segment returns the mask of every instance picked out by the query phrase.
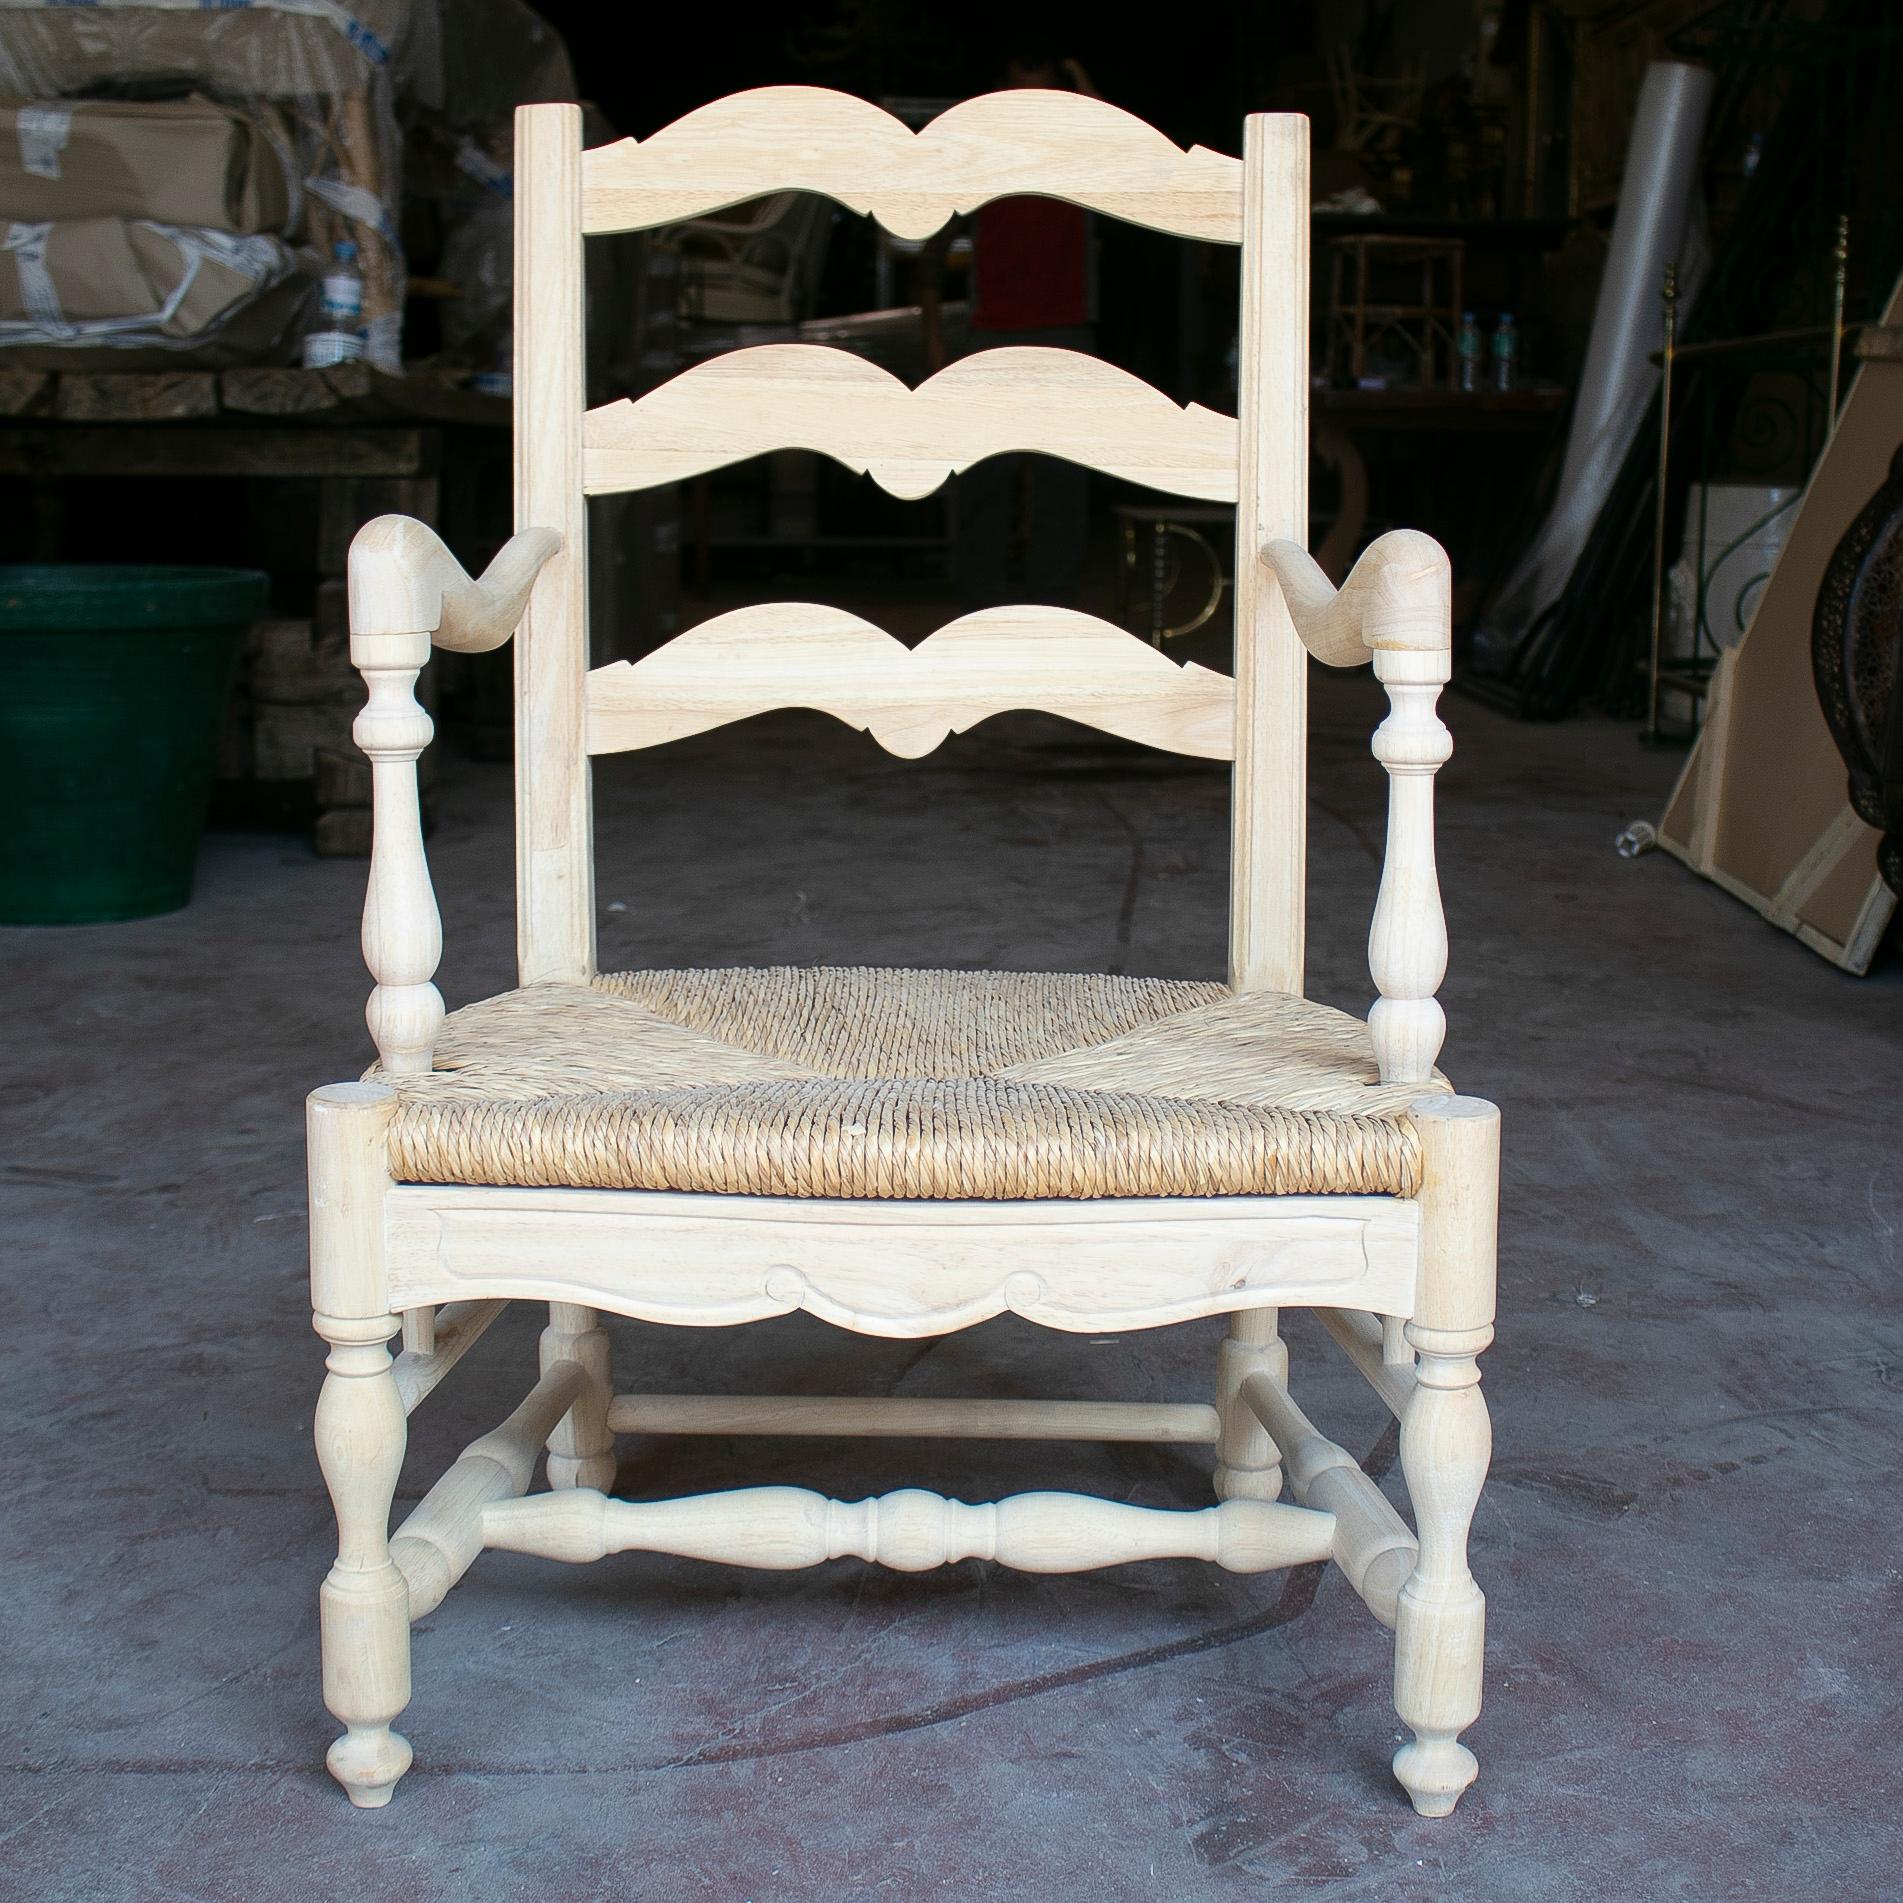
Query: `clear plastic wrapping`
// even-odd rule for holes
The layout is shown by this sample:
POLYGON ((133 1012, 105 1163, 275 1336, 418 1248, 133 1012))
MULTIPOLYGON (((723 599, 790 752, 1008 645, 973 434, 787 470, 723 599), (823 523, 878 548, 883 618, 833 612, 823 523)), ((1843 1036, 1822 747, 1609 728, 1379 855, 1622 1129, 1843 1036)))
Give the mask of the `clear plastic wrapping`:
MULTIPOLYGON (((442 83, 441 27, 434 0, 219 0, 215 7, 198 0, 94 0, 83 6, 0 0, 0 92, 39 102, 76 97, 157 98, 195 93, 249 114, 285 141, 297 204, 279 238, 326 258, 336 241, 354 241, 364 281, 365 352, 376 366, 394 372, 401 366, 405 266, 398 234, 402 144, 397 118, 397 94, 416 77, 425 93, 442 83)), ((112 341, 160 344, 166 340, 125 331, 112 341)))

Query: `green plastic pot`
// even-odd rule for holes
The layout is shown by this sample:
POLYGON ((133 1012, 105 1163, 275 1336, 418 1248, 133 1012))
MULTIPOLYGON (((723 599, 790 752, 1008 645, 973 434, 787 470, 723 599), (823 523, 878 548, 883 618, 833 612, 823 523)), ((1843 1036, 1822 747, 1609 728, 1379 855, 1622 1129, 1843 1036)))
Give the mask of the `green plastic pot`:
POLYGON ((173 911, 188 903, 215 763, 221 716, 246 629, 264 607, 269 579, 260 570, 101 564, 0 566, 0 924, 65 924, 130 919, 173 911))

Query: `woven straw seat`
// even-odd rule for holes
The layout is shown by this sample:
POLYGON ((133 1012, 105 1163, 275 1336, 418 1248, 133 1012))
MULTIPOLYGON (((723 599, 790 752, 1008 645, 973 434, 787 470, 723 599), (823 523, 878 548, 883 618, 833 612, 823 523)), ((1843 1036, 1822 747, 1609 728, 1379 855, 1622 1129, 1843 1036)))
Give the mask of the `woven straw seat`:
POLYGON ((468 1007, 447 1018, 429 1075, 393 1079, 401 1099, 390 1133, 392 1171, 400 1180, 509 1186, 656 1189, 796 1197, 964 1199, 1411 1193, 1419 1188, 1419 1142, 1405 1112, 1424 1087, 1380 1084, 1365 1024, 1324 1006, 1273 993, 1234 994, 1219 984, 1102 976, 781 967, 614 974, 585 985, 537 984, 468 1007))

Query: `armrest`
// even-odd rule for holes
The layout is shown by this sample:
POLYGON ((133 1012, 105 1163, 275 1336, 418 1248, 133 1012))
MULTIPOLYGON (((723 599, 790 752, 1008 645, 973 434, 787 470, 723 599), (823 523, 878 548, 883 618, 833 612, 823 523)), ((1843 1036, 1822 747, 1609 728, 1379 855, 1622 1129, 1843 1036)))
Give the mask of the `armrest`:
POLYGON ((1446 970, 1447 937, 1435 863, 1433 777, 1451 753, 1452 740, 1436 709, 1440 690, 1451 674, 1451 572, 1446 554, 1432 538, 1414 531, 1392 531, 1369 544, 1339 591, 1299 545, 1282 539, 1264 545, 1261 558, 1274 569, 1298 634, 1311 655, 1330 666, 1350 666, 1370 657, 1392 707, 1373 738, 1373 751, 1389 775, 1389 819, 1381 882, 1369 938, 1369 967, 1379 995, 1368 1022, 1382 1081, 1427 1084, 1445 1035, 1445 1015, 1435 995, 1446 970))
POLYGON ((1260 554, 1275 572, 1298 633, 1311 656, 1336 668, 1358 665, 1375 652, 1443 652, 1451 647, 1451 571, 1446 553, 1434 539, 1417 531, 1393 530, 1379 537, 1365 549, 1339 591, 1299 543, 1277 539, 1264 544, 1260 554))
POLYGON ((562 544, 553 530, 527 529, 511 538, 478 581, 471 579, 430 528, 410 518, 390 514, 365 524, 353 540, 347 565, 352 661, 364 675, 369 696, 353 727, 353 738, 372 763, 373 841, 362 933, 364 959, 376 983, 365 1014, 385 1076, 427 1073, 445 1007, 432 979, 441 954, 441 926, 424 852, 416 763, 433 734, 432 722, 415 695, 416 680, 433 644, 465 652, 489 651, 507 640, 519 623, 537 575, 562 544))
POLYGON ((518 532, 496 555, 478 581, 470 577, 432 529, 410 517, 388 514, 366 523, 353 538, 348 559, 349 616, 353 645, 360 639, 396 635, 428 634, 434 646, 462 652, 484 652, 499 646, 515 632, 540 569, 561 549, 561 537, 553 530, 532 528, 518 532))

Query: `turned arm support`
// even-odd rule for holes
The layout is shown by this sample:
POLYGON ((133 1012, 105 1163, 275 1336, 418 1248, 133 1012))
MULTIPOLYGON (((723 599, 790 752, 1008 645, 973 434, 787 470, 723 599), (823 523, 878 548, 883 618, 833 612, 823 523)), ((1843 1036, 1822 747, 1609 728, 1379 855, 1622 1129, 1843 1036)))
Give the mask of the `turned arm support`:
POLYGON ((1435 862, 1432 779, 1451 752, 1451 739, 1437 712, 1438 695, 1451 674, 1451 573, 1445 552, 1430 536, 1406 530, 1385 534, 1368 546, 1338 591, 1306 552, 1290 540, 1271 540, 1260 553, 1276 575, 1297 632, 1310 653, 1329 666, 1350 666, 1370 657, 1392 708, 1374 737, 1373 751, 1390 775, 1389 825, 1381 882, 1369 942, 1370 971, 1380 996, 1369 1016, 1374 1049, 1383 1082, 1427 1083, 1446 1032, 1444 1014, 1435 994, 1445 973, 1447 942, 1435 862))
POLYGON ((416 680, 434 645, 470 653, 491 650, 507 640, 520 620, 536 577, 561 544, 553 530, 527 529, 511 538, 478 581, 471 579, 431 529, 413 519, 393 515, 376 518, 359 530, 350 548, 348 572, 352 662, 365 677, 369 697, 352 730, 356 742, 372 763, 373 844, 362 934, 365 961, 376 983, 365 1014, 386 1075, 427 1073, 444 1007, 432 979, 441 954, 441 926, 424 855, 416 762, 432 736, 432 723, 416 696, 416 680))

